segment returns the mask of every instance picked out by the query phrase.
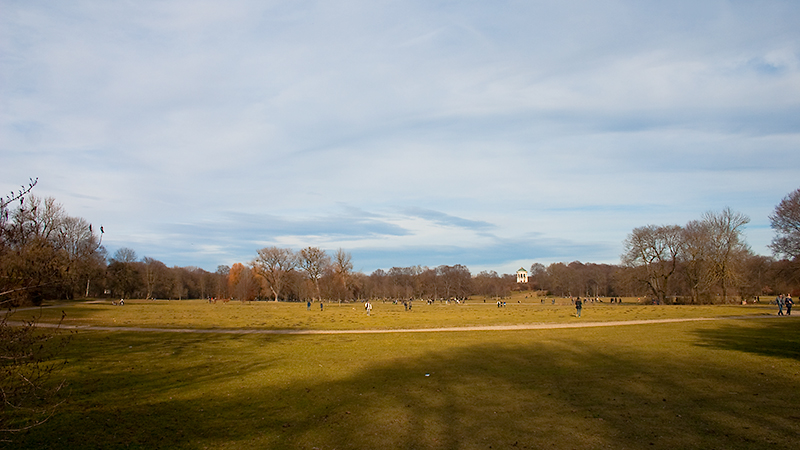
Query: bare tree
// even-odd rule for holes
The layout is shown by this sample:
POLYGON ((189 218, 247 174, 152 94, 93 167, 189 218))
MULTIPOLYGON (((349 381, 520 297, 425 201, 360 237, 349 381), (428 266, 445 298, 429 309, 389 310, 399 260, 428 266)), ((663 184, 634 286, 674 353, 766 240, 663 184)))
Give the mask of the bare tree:
POLYGON ((710 225, 705 221, 695 220, 688 223, 683 229, 682 243, 680 257, 683 264, 683 273, 693 303, 699 302, 702 296, 707 295, 714 284, 714 276, 711 267, 711 256, 712 250, 710 225))
POLYGON ((230 266, 224 265, 218 265, 217 269, 214 274, 215 284, 215 296, 217 299, 230 297, 230 292, 227 280, 230 272, 230 266))
POLYGON ((132 248, 122 247, 116 251, 112 257, 112 260, 122 263, 133 263, 137 261, 137 257, 136 253, 132 248))
POLYGON ((157 297, 170 297, 171 293, 167 287, 167 283, 172 280, 168 269, 165 264, 151 257, 145 257, 142 259, 143 267, 143 275, 145 283, 146 292, 145 299, 154 299, 157 297))
POLYGON ((316 247, 308 247, 300 250, 300 265, 306 273, 313 286, 317 299, 321 300, 320 281, 321 278, 330 264, 330 260, 325 251, 316 247))
POLYGON ((15 210, 9 210, 10 198, 0 202, 0 296, 9 296, 2 301, 15 304, 29 303, 38 304, 45 298, 73 298, 80 295, 84 282, 88 296, 88 279, 93 276, 99 276, 105 263, 100 237, 95 235, 90 224, 83 219, 68 216, 61 205, 52 198, 42 200, 32 195, 18 197, 19 205, 15 210))
POLYGON ((436 273, 438 281, 437 285, 441 286, 441 292, 447 300, 453 298, 460 299, 466 299, 472 290, 471 275, 466 266, 457 264, 453 266, 442 265, 436 268, 436 273))
MULTIPOLYGON (((20 326, 7 323, 11 311, 10 307, 0 321, 0 421, 0 442, 11 442, 14 433, 23 432, 43 423, 51 417, 62 402, 59 397, 65 380, 54 379, 65 361, 59 361, 58 356, 69 339, 38 327, 33 319, 20 326)), ((51 243, 42 239, 35 239, 33 245, 25 245, 15 233, 31 227, 31 221, 11 223, 11 212, 8 208, 11 203, 20 201, 19 207, 14 213, 15 218, 24 207, 26 198, 39 179, 30 181, 29 185, 6 197, 0 198, 0 295, 0 305, 15 304, 17 294, 37 290, 58 280, 38 278, 42 273, 52 272, 62 260, 52 261, 59 253, 51 243), (24 271, 21 277, 19 269, 31 269, 39 274, 24 271), (46 259, 30 259, 33 254, 44 256, 46 259), (45 267, 38 267, 40 262, 45 267)))
POLYGON ((275 302, 277 302, 283 290, 290 278, 290 273, 297 265, 297 257, 291 249, 272 246, 258 250, 258 255, 253 264, 259 276, 265 281, 273 296, 275 302))
POLYGON ((800 257, 800 189, 798 189, 787 195, 776 207, 774 212, 769 217, 771 222, 771 226, 775 231, 777 235, 774 237, 770 246, 774 253, 778 255, 783 255, 791 259, 795 259, 800 257))
POLYGON ((728 287, 739 282, 742 275, 742 264, 751 253, 743 237, 743 228, 751 220, 745 215, 734 211, 727 207, 719 213, 709 212, 704 214, 703 219, 709 229, 711 250, 710 254, 712 275, 721 287, 723 301, 727 303, 728 287))
POLYGON ((681 227, 676 225, 662 226, 650 225, 634 229, 625 241, 625 252, 622 256, 622 261, 626 266, 638 269, 634 276, 642 283, 646 285, 659 302, 665 302, 669 289, 669 283, 677 268, 678 256, 681 246, 681 227))
POLYGON ((141 272, 143 264, 137 261, 136 252, 132 249, 124 247, 117 250, 111 258, 108 270, 112 283, 112 289, 115 295, 125 297, 135 297, 137 293, 142 294, 143 287, 142 283, 143 279, 141 272))
POLYGON ((340 247, 334 255, 333 270, 336 279, 335 281, 337 289, 339 292, 338 298, 347 300, 351 296, 352 292, 351 286, 352 282, 352 273, 353 267, 351 254, 345 251, 340 247))

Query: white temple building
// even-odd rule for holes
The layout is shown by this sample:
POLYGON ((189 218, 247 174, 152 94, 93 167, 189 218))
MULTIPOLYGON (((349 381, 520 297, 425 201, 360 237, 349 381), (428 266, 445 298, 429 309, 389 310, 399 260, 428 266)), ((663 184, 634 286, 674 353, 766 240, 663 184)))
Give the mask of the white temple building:
POLYGON ((520 268, 516 273, 516 279, 517 283, 528 283, 528 272, 524 268, 520 268))

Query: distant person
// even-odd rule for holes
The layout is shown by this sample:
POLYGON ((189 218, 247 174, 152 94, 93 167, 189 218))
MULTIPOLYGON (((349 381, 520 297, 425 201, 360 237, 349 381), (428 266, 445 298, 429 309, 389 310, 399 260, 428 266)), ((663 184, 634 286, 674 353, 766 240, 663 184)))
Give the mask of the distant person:
POLYGON ((309 299, 307 302, 307 310, 310 310, 311 306, 311 302, 309 299))
POLYGON ((580 297, 579 297, 575 300, 576 314, 579 319, 581 317, 582 303, 580 297))
POLYGON ((370 302, 368 300, 365 305, 365 309, 367 313, 368 316, 372 315, 371 314, 372 306, 370 302))
POLYGON ((790 294, 787 294, 787 295, 784 301, 786 308, 786 315, 791 315, 791 309, 793 305, 793 302, 790 294))
POLYGON ((320 310, 323 311, 324 309, 324 305, 322 301, 320 301, 320 310))
POLYGON ((777 303, 779 309, 778 314, 780 316, 784 315, 783 313, 783 309, 785 302, 783 295, 784 294, 780 294, 776 299, 776 303, 777 303))

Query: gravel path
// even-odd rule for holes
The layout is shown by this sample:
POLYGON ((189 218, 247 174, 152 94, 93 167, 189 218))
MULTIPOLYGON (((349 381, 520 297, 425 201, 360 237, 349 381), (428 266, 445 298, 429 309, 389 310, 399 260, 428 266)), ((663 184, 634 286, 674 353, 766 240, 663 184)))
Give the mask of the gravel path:
MULTIPOLYGON (((593 322, 582 322, 577 318, 575 322, 565 323, 543 323, 508 325, 425 328, 401 329, 328 330, 262 329, 233 329, 215 328, 205 329, 183 328, 125 327, 66 325, 60 325, 48 323, 37 323, 37 326, 44 328, 60 328, 66 330, 106 331, 125 332, 193 333, 206 334, 257 334, 280 335, 313 335, 336 334, 371 334, 404 333, 449 332, 480 331, 498 331, 577 328, 598 327, 605 327, 633 325, 725 320, 734 319, 760 319, 777 317, 772 315, 756 315, 752 316, 739 316, 708 318, 692 318, 593 322)), ((21 326, 23 322, 8 322, 9 325, 21 326)), ((793 320, 794 316, 787 316, 784 320, 793 320)))

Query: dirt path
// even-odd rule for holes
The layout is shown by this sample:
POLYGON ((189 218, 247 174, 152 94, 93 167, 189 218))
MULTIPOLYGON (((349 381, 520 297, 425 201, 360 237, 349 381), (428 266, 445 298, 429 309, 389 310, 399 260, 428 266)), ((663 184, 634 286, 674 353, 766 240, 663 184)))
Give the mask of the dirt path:
MULTIPOLYGON (((776 318, 774 315, 755 315, 753 316, 738 316, 707 318, 691 318, 593 322, 582 322, 578 321, 567 323, 544 323, 509 325, 451 327, 400 329, 330 330, 259 329, 231 329, 217 328, 205 329, 183 328, 125 327, 66 325, 61 325, 46 323, 37 323, 37 326, 45 328, 58 328, 66 330, 106 331, 125 332, 195 333, 204 334, 254 334, 277 335, 313 335, 336 334, 371 334, 404 333, 449 332, 482 331, 499 331, 578 328, 654 324, 706 321, 776 318)), ((9 322, 9 324, 19 326, 23 322, 9 322)), ((781 320, 791 320, 795 317, 789 316, 781 320)))

